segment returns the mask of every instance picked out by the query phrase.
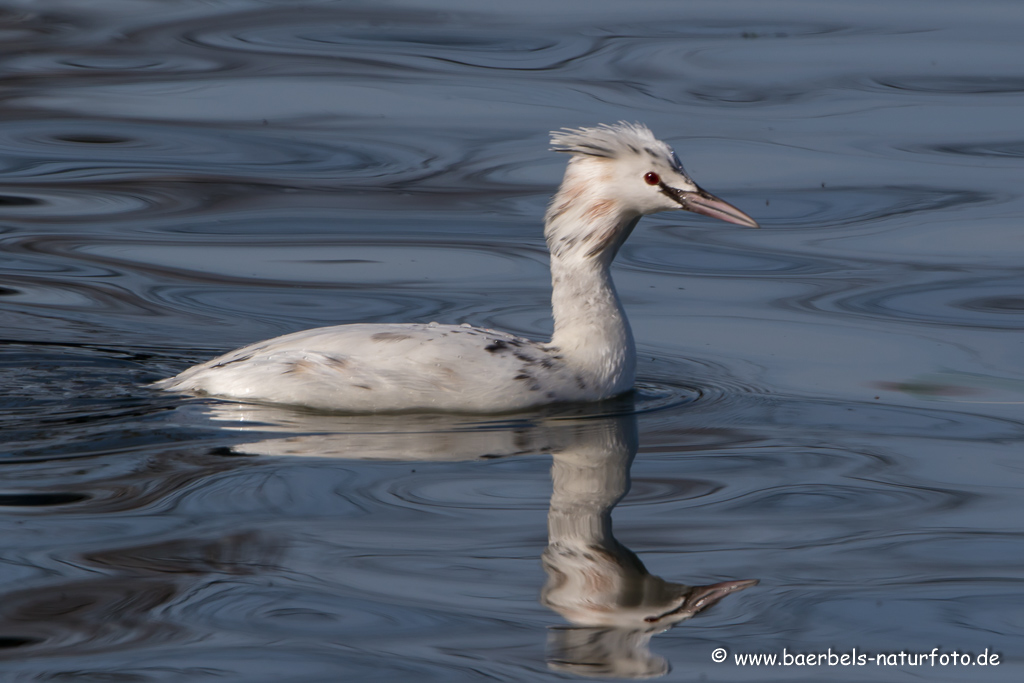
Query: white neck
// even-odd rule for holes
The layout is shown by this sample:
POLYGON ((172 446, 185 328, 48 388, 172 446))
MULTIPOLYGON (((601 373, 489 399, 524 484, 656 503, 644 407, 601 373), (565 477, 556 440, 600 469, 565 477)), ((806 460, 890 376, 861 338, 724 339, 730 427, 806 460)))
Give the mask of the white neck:
POLYGON ((628 416, 614 419, 583 423, 574 434, 574 440, 561 450, 552 449, 552 466, 551 473, 553 485, 548 518, 549 544, 584 549, 596 547, 615 551, 619 546, 612 533, 611 513, 616 504, 625 496, 630 487, 629 470, 637 449, 636 417, 628 416))
POLYGON ((599 392, 602 398, 628 391, 634 385, 636 361, 635 345, 629 323, 612 281, 609 270, 613 258, 639 219, 637 214, 615 211, 615 203, 594 196, 581 198, 577 193, 569 202, 562 196, 572 192, 563 186, 548 212, 545 232, 551 254, 553 329, 551 344, 565 360, 583 379, 589 391, 599 392))

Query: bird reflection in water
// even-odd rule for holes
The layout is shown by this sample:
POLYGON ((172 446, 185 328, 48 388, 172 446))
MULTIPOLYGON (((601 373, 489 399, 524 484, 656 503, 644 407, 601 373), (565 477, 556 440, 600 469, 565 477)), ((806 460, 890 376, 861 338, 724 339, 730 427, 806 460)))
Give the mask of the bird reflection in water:
POLYGON ((550 630, 548 664, 553 669, 592 677, 645 678, 663 675, 670 669, 665 659, 649 652, 649 639, 713 605, 729 594, 757 585, 757 580, 736 580, 697 586, 670 582, 649 573, 637 556, 613 537, 611 510, 630 491, 629 471, 638 446, 636 413, 629 398, 602 404, 603 416, 560 408, 525 419, 480 423, 456 416, 416 415, 335 416, 299 413, 280 407, 237 404, 212 404, 212 417, 241 431, 294 433, 290 436, 237 445, 233 450, 248 454, 335 457, 366 460, 451 461, 542 453, 551 453, 553 486, 548 517, 548 544, 541 558, 547 577, 540 601, 572 624, 550 630))
POLYGON ((595 420, 580 430, 575 444, 553 454, 552 474, 553 488, 548 517, 548 545, 542 556, 548 578, 540 601, 576 626, 551 630, 549 666, 581 675, 622 678, 646 678, 668 673, 668 662, 647 650, 650 637, 696 615, 729 594, 755 585, 757 580, 728 581, 699 587, 670 582, 649 573, 638 557, 613 537, 611 511, 630 489, 629 469, 637 449, 635 415, 595 420))

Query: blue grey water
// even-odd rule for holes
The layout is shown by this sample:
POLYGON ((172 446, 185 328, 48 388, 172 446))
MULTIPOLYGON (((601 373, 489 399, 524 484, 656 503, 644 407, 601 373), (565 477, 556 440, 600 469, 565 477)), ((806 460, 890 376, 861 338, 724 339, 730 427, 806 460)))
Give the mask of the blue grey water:
POLYGON ((1024 41, 1024 4, 1008 1, 590 1, 483 3, 460 0, 5 1, 0 8, 0 440, 0 669, 4 681, 315 683, 333 681, 535 681, 663 675, 663 680, 1021 681, 1024 637, 1024 41), (541 338, 551 331, 541 217, 566 160, 546 150, 551 128, 640 120, 673 145, 698 183, 757 218, 763 229, 748 230, 685 213, 644 218, 613 270, 641 351, 639 391, 622 402, 494 418, 331 416, 158 394, 145 385, 236 346, 290 331, 342 322, 468 322, 541 338), (704 584, 759 579, 671 629, 630 627, 618 586, 704 584), (995 653, 998 665, 738 666, 733 654, 784 652, 995 653), (594 550, 575 570, 564 566, 572 542, 594 550), (605 628, 579 619, 585 611, 605 615, 605 628), (594 585, 571 584, 577 570, 594 585))

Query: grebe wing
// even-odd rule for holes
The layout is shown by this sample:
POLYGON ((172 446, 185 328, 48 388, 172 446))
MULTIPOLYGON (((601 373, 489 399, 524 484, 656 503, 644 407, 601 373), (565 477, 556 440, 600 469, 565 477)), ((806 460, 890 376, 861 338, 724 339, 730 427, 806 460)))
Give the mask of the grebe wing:
POLYGON ((478 411, 512 410, 552 401, 552 379, 559 376, 560 357, 538 343, 503 332, 465 326, 427 324, 356 324, 306 330, 241 348, 156 384, 164 389, 263 402, 285 403, 322 409, 360 412, 411 409, 478 411))

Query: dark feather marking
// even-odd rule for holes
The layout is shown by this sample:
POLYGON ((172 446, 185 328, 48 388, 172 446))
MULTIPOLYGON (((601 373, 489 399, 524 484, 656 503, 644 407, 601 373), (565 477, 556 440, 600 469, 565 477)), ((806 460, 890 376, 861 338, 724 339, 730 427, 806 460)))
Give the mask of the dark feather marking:
POLYGON ((258 349, 245 355, 218 363, 212 366, 212 368, 221 368, 233 363, 242 362, 253 358, 255 354, 258 349))
POLYGON ((612 158, 614 157, 613 151, 590 143, 580 143, 571 146, 556 148, 553 150, 558 152, 579 153, 597 157, 612 158))
POLYGON ((549 249, 554 255, 558 256, 568 252, 574 248, 578 241, 578 237, 572 236, 573 237, 565 236, 559 239, 556 243, 552 244, 549 243, 549 249))
POLYGON ((593 234, 588 240, 588 242, 596 242, 593 247, 586 252, 585 257, 590 258, 606 251, 616 240, 619 234, 619 230, 608 230, 600 234, 593 234))
POLYGON ((575 378, 576 383, 579 389, 584 390, 587 388, 586 382, 584 380, 580 375, 576 375, 575 378))
POLYGON ((526 373, 520 373, 513 378, 516 380, 529 381, 533 382, 528 389, 531 391, 538 391, 541 389, 540 385, 535 378, 530 375, 526 373))
POLYGON ((515 358, 529 365, 536 364, 537 360, 535 358, 518 351, 513 354, 515 358))
POLYGON ((551 216, 551 220, 557 219, 566 212, 569 207, 568 203, 562 205, 557 208, 552 210, 551 216))
POLYGON ((370 390, 372 389, 370 386, 362 384, 354 384, 352 386, 366 390, 370 390))
POLYGON ((339 370, 348 367, 349 363, 348 359, 340 357, 324 354, 324 358, 328 364, 339 370))
POLYGON ((507 342, 500 340, 493 340, 491 344, 485 347, 486 351, 493 353, 507 349, 507 342))
POLYGON ((407 334, 395 332, 380 332, 372 335, 371 339, 376 342, 394 342, 406 340, 411 338, 411 336, 407 334))

